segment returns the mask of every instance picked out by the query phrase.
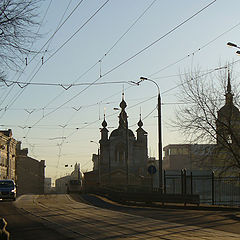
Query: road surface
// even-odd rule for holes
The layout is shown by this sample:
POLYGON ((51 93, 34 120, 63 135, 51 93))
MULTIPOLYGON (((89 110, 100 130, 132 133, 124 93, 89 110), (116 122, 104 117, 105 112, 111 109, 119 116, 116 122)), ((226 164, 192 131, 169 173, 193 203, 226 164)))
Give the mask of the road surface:
MULTIPOLYGON (((57 239, 84 239, 140 239, 189 240, 200 239, 235 240, 240 238, 238 213, 226 212, 213 212, 189 210, 161 209, 152 209, 120 206, 91 197, 85 198, 84 201, 93 203, 89 205, 82 202, 78 202, 68 195, 42 195, 38 196, 30 195, 26 195, 19 198, 14 204, 18 210, 13 208, 11 213, 6 213, 9 226, 9 230, 12 236, 18 236, 12 239, 57 239), (21 231, 21 226, 25 226, 25 231, 30 231, 32 238, 23 237, 19 238, 17 231, 21 231), (203 222, 202 218, 210 221, 203 226, 203 222), (101 207, 96 204, 105 204, 106 209, 101 207), (18 219, 14 220, 16 211, 19 215, 18 219), (48 238, 44 236, 44 232, 50 234, 48 238), (187 218, 187 213, 192 217, 187 218), (219 223, 222 227, 215 226, 219 223), (26 225, 29 221, 29 229, 26 225), (235 219, 229 215, 237 217, 235 219), (195 223, 200 221, 200 225, 195 223), (192 225, 190 220, 192 218, 192 225), (238 230, 232 230, 238 228, 238 230)), ((3 204, 13 204, 1 202, 0 205, 0 214, 3 214, 3 204)))

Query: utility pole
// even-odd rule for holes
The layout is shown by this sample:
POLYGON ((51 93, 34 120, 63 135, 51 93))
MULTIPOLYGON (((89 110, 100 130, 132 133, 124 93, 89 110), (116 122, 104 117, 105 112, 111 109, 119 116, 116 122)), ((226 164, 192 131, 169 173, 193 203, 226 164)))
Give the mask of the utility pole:
POLYGON ((157 86, 158 92, 158 102, 157 106, 158 112, 158 146, 159 164, 159 189, 162 194, 163 192, 163 183, 162 178, 163 180, 162 173, 162 139, 161 122, 161 102, 160 89, 158 85, 154 80, 144 77, 140 77, 140 82, 138 82, 138 84, 142 81, 146 80, 151 82, 155 84, 157 86))

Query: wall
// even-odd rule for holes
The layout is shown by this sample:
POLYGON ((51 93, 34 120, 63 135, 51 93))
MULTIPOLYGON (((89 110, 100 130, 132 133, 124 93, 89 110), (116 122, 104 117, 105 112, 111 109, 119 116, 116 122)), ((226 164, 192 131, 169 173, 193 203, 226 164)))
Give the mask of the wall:
POLYGON ((17 191, 18 195, 27 194, 44 194, 44 188, 45 168, 45 161, 43 160, 39 161, 28 156, 27 155, 28 151, 25 149, 21 150, 19 146, 18 145, 16 163, 17 186, 17 191))

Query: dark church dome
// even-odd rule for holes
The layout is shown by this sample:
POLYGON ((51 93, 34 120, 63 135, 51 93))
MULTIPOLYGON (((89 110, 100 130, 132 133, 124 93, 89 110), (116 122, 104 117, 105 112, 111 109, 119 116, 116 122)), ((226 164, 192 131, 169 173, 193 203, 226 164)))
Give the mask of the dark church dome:
POLYGON ((122 108, 120 109, 125 109, 127 106, 126 102, 125 102, 123 98, 122 101, 119 106, 122 108))
POLYGON ((105 116, 104 118, 104 122, 103 120, 102 125, 105 129, 107 125, 106 119, 105 121, 105 116))
MULTIPOLYGON (((118 129, 113 130, 111 134, 110 133, 110 138, 113 137, 124 137, 125 130, 121 129, 118 128, 118 129)), ((133 132, 131 131, 133 130, 128 129, 128 131, 129 137, 133 137, 134 138, 135 137, 133 132)))

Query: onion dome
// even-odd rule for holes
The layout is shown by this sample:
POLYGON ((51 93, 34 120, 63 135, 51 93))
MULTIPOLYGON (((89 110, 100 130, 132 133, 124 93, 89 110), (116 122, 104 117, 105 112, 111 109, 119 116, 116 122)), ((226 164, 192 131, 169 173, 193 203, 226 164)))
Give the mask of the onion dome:
POLYGON ((122 108, 123 111, 127 106, 127 105, 124 99, 123 98, 119 106, 122 108))
POLYGON ((138 123, 139 128, 141 128, 143 125, 143 121, 142 123, 141 117, 138 123))
POLYGON ((102 123, 102 127, 105 128, 107 127, 107 123, 105 119, 105 113, 104 115, 104 119, 102 123))

